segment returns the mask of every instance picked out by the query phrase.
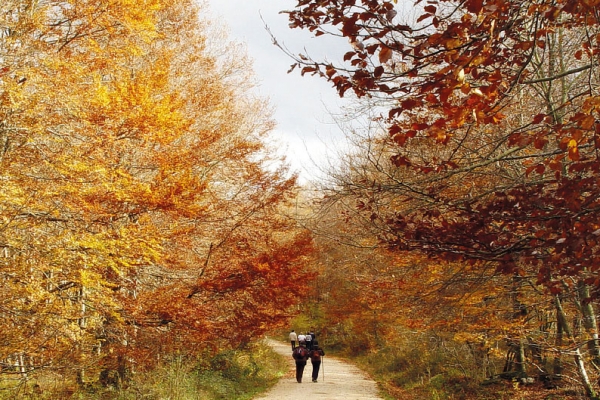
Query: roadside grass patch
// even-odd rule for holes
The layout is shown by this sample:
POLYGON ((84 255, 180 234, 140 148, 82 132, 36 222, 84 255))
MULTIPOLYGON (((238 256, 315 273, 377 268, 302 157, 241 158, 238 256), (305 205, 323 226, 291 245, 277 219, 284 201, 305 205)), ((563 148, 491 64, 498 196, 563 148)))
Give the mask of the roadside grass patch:
POLYGON ((149 371, 133 373, 130 380, 120 388, 102 385, 96 380, 87 381, 81 388, 72 379, 66 379, 61 375, 42 373, 32 376, 19 386, 14 384, 7 386, 6 382, 0 382, 0 400, 6 400, 15 398, 37 400, 71 399, 78 400, 208 400, 248 400, 272 387, 287 370, 287 363, 269 347, 259 343, 242 350, 226 350, 214 355, 195 359, 181 355, 173 355, 149 371))

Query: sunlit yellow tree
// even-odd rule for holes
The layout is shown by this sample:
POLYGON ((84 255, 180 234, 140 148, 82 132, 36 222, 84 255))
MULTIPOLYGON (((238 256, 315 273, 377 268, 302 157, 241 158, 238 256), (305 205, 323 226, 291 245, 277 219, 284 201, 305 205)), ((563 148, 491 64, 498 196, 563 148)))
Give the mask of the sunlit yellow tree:
POLYGON ((179 347, 199 351, 209 345, 207 338, 218 337, 217 346, 233 346, 247 341, 238 332, 261 333, 280 322, 299 289, 294 283, 310 250, 310 237, 301 231, 282 212, 294 194, 295 179, 264 143, 273 125, 267 104, 249 94, 252 83, 245 59, 227 49, 223 38, 200 22, 201 10, 189 1, 102 2, 71 0, 38 2, 17 1, 0 4, 3 31, 0 41, 0 140, 2 144, 0 204, 1 231, 2 329, 8 339, 0 345, 0 359, 17 366, 9 372, 25 373, 39 367, 75 368, 81 381, 96 377, 83 372, 117 368, 123 379, 129 360, 136 359, 142 368, 156 360, 159 351, 179 347))

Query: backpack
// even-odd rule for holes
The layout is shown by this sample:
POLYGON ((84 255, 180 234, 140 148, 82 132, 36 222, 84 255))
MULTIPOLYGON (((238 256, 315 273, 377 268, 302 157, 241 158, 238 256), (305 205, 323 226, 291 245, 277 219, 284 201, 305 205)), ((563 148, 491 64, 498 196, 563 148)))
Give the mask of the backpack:
POLYGON ((311 361, 316 361, 314 362, 321 361, 321 354, 320 350, 312 350, 310 354, 311 361))
POLYGON ((308 355, 308 350, 300 345, 293 350, 292 357, 296 360, 301 360, 306 359, 306 358, 308 355))

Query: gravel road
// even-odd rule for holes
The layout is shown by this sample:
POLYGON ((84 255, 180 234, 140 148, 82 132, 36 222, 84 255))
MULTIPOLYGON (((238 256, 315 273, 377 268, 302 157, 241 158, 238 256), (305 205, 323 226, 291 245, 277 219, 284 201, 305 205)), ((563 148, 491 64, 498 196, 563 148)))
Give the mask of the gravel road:
MULTIPOLYGON (((257 400, 313 400, 317 399, 330 400, 383 400, 378 394, 376 383, 366 377, 364 373, 354 366, 334 357, 327 356, 323 357, 323 361, 319 375, 318 383, 311 382, 312 365, 308 362, 304 372, 302 383, 297 383, 295 379, 295 365, 291 355, 291 345, 267 339, 267 343, 273 347, 275 351, 289 359, 289 371, 271 390, 255 398, 257 400)), ((326 354, 328 349, 324 348, 326 354)))

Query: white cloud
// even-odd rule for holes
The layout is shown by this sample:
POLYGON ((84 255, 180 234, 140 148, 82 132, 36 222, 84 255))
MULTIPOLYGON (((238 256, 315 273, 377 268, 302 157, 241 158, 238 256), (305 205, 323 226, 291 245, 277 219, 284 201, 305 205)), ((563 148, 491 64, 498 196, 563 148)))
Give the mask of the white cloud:
POLYGON ((269 99, 275 110, 275 115, 278 125, 273 133, 276 140, 282 143, 281 149, 287 149, 286 154, 294 170, 300 171, 302 179, 306 180, 319 174, 313 163, 324 166, 332 162, 327 157, 334 153, 325 149, 332 148, 344 138, 337 125, 333 124, 329 111, 336 113, 343 102, 328 82, 321 78, 306 75, 302 77, 298 71, 287 73, 293 61, 274 45, 265 24, 280 43, 296 54, 306 51, 317 59, 336 57, 340 59, 342 47, 335 40, 322 37, 315 39, 309 32, 289 29, 287 15, 279 13, 283 10, 290 9, 296 4, 296 0, 209 0, 208 4, 216 19, 222 18, 228 26, 230 39, 246 43, 248 54, 253 60, 255 72, 260 84, 258 91, 260 95, 269 99))

